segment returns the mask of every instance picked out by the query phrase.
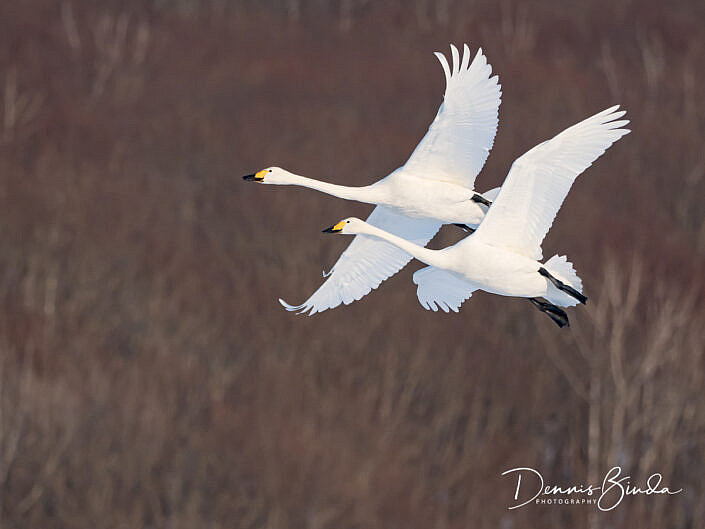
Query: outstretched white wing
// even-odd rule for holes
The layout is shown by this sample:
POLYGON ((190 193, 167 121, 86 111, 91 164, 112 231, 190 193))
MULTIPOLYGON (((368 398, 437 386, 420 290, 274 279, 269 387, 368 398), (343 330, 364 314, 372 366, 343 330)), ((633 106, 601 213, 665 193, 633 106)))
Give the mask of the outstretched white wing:
POLYGON ((498 123, 498 110, 501 100, 501 90, 497 76, 490 77, 491 68, 480 48, 470 64, 470 49, 465 45, 461 60, 457 48, 451 44, 452 60, 452 69, 443 53, 435 52, 447 77, 444 100, 428 131, 416 148, 403 168, 421 177, 451 182, 473 189, 475 179, 482 168, 493 145, 498 123))
POLYGON ((629 124, 629 120, 618 120, 626 111, 616 111, 620 106, 613 106, 565 130, 550 140, 540 144, 523 155, 514 162, 496 198, 477 231, 472 236, 488 244, 504 247, 537 260, 542 258, 541 244, 575 179, 615 142, 631 131, 619 127, 629 124))
MULTIPOLYGON (((393 245, 378 238, 362 235, 357 235, 335 264, 326 280, 310 298, 301 305, 293 306, 280 299, 280 303, 289 311, 308 312, 312 314, 336 307, 342 303, 348 304, 360 299, 378 286, 383 281, 398 272, 412 259, 411 255, 393 245)), ((377 206, 367 220, 368 223, 420 245, 425 246, 439 230, 441 223, 435 220, 412 218, 396 213, 383 206, 377 206)))
POLYGON ((457 312, 464 301, 470 298, 472 294, 477 288, 471 283, 445 270, 431 266, 427 266, 414 273, 413 278, 414 283, 418 285, 417 296, 421 305, 428 310, 436 311, 440 309, 447 313, 451 310, 457 312))

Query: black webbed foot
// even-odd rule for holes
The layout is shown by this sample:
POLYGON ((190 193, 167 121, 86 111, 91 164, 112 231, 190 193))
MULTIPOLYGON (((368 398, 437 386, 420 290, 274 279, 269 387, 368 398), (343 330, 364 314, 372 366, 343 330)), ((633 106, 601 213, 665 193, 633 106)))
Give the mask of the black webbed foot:
POLYGON ((540 311, 546 314, 561 328, 565 326, 569 326, 569 322, 568 317, 565 311, 559 307, 548 302, 535 298, 528 298, 538 309, 540 311))

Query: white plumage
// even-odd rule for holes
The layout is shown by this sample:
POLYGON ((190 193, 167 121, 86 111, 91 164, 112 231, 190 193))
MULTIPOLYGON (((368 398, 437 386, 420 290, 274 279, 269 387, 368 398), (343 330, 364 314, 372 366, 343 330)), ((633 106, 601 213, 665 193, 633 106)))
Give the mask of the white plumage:
MULTIPOLYGON (((487 209, 485 205, 473 200, 475 178, 482 168, 492 147, 497 128, 501 91, 497 76, 491 77, 491 68, 480 48, 472 59, 468 46, 464 44, 462 57, 456 47, 451 45, 452 65, 441 53, 436 53, 447 78, 444 100, 426 134, 405 164, 380 181, 366 187, 350 187, 331 184, 296 175, 274 166, 244 178, 267 184, 305 186, 337 197, 378 205, 366 221, 371 224, 422 246, 428 243, 443 223, 455 223, 477 228, 487 209)), ((340 257, 319 289, 303 304, 294 306, 279 300, 288 310, 315 313, 358 300, 406 265, 412 259, 409 255, 384 241, 356 238, 340 257)))
POLYGON ((505 247, 537 260, 542 259, 541 244, 576 177, 591 165, 613 143, 629 131, 621 128, 629 121, 617 119, 625 115, 625 111, 617 111, 618 106, 613 106, 565 130, 550 140, 536 146, 515 161, 490 210, 477 231, 476 236, 489 244, 505 247))
POLYGON ((453 311, 458 312, 461 305, 472 296, 472 292, 478 288, 471 283, 444 269, 431 266, 427 266, 414 273, 413 278, 414 283, 418 285, 417 292, 418 299, 422 306, 428 310, 438 311, 439 308, 445 312, 453 311))
POLYGON ((468 68, 470 52, 465 44, 462 63, 458 63, 458 51, 452 46, 453 56, 452 70, 443 54, 435 52, 447 76, 444 100, 428 131, 403 168, 431 179, 456 183, 472 189, 476 178, 484 165, 494 142, 498 123, 498 109, 502 92, 496 76, 490 77, 491 68, 480 48, 468 68))
MULTIPOLYGON (((336 307, 342 303, 349 304, 360 299, 379 286, 381 282, 393 275, 406 265, 413 258, 408 253, 381 239, 362 236, 357 236, 343 253, 327 276, 326 280, 304 304, 293 307, 280 298, 280 303, 290 311, 296 310, 312 314, 336 307)), ((368 223, 411 241, 420 246, 425 246, 439 230, 441 223, 435 220, 408 217, 397 213, 383 206, 377 206, 367 220, 368 223)))
POLYGON ((355 218, 345 219, 329 230, 337 232, 377 238, 392 244, 428 265, 414 274, 419 302, 428 310, 454 311, 478 289, 501 295, 530 298, 541 311, 547 313, 559 326, 568 325, 567 315, 560 307, 568 307, 587 300, 582 294, 582 282, 566 256, 554 256, 544 263, 539 262, 542 258, 541 244, 575 179, 616 141, 630 131, 624 127, 629 121, 620 119, 625 113, 614 106, 567 129, 553 138, 533 148, 514 162, 505 181, 477 231, 454 245, 441 250, 431 250, 389 233, 355 218))

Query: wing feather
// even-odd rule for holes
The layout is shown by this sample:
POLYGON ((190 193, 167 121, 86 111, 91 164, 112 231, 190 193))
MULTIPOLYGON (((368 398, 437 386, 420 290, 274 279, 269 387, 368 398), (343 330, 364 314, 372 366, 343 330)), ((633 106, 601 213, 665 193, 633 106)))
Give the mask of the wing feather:
POLYGON ((620 106, 613 106, 563 131, 552 139, 537 145, 514 162, 495 200, 473 237, 480 238, 488 244, 505 247, 537 260, 542 258, 541 244, 575 179, 585 170, 617 140, 631 131, 622 127, 630 122, 618 119, 625 115, 625 111, 616 111, 620 106))
POLYGON ((444 100, 431 126, 406 163, 403 169, 425 178, 453 182, 472 189, 477 175, 483 167, 493 145, 498 123, 498 110, 501 100, 501 90, 497 76, 490 77, 492 70, 480 48, 472 61, 469 47, 464 44, 462 59, 457 48, 451 44, 452 66, 443 54, 434 52, 442 66, 446 80, 444 100))
MULTIPOLYGON (((337 307, 342 303, 346 305, 360 299, 379 286, 381 282, 395 274, 405 266, 412 258, 408 253, 389 243, 374 237, 357 235, 328 274, 326 280, 306 302, 297 306, 290 305, 281 299, 279 301, 287 310, 313 314, 337 307)), ((368 218, 366 222, 425 247, 441 227, 441 223, 435 220, 412 218, 396 213, 383 206, 377 206, 368 218)))
POLYGON ((478 288, 469 282, 445 270, 429 266, 416 271, 413 276, 414 283, 418 285, 417 290, 417 296, 421 305, 428 310, 438 311, 439 308, 445 312, 453 311, 457 313, 463 302, 470 298, 472 294, 478 288))

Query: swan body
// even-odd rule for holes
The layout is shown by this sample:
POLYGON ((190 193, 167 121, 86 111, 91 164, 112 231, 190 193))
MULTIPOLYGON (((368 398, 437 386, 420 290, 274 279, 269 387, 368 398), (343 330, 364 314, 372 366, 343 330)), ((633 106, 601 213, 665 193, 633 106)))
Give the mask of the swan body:
POLYGON ((628 121, 619 119, 626 113, 613 106, 567 129, 552 139, 538 145, 515 161, 486 216, 476 231, 456 244, 441 250, 428 249, 355 218, 349 218, 324 231, 377 238, 387 242, 428 265, 414 274, 419 302, 427 309, 457 312, 460 306, 477 289, 500 295, 528 298, 560 326, 568 324, 567 314, 558 307, 569 307, 588 300, 582 293, 582 282, 566 257, 555 255, 543 264, 541 244, 575 179, 615 142, 630 131, 622 128, 628 121))
MULTIPOLYGON (((451 44, 451 62, 442 53, 436 53, 445 74, 446 84, 443 103, 424 137, 404 165, 379 181, 368 186, 352 187, 323 182, 295 174, 277 167, 270 167, 242 178, 263 184, 304 186, 336 197, 377 205, 366 222, 424 247, 444 224, 460 224, 475 229, 484 217, 497 189, 481 194, 474 192, 475 179, 483 166, 493 145, 498 123, 498 110, 501 100, 501 87, 481 49, 472 57, 468 46, 464 44, 462 56, 457 48, 451 44)), ((406 265, 412 259, 409 255, 384 240, 368 238, 354 239, 332 268, 326 280, 305 303, 295 306, 279 300, 288 310, 315 313, 358 300, 406 265)))
MULTIPOLYGON (((545 297, 559 306, 575 306, 578 301, 558 291, 549 280, 539 274, 538 270, 545 264, 510 250, 489 244, 471 235, 456 244, 441 250, 422 248, 404 239, 388 233, 359 219, 352 217, 341 221, 341 234, 361 234, 382 239, 404 250, 413 257, 430 266, 444 271, 467 284, 468 289, 484 291, 504 296, 523 297, 545 297)), ((571 282, 558 271, 548 268, 557 278, 565 282, 571 282)), ((337 232, 334 226, 330 231, 337 232)), ((582 285, 575 286, 579 291, 582 285)))

